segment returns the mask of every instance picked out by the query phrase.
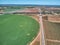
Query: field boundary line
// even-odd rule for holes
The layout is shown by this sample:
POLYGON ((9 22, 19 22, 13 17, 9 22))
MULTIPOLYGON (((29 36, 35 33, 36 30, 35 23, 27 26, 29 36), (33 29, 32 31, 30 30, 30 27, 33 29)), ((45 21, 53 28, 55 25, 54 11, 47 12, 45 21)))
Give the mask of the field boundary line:
POLYGON ((46 41, 57 42, 59 42, 60 44, 60 40, 56 40, 50 39, 46 39, 46 41))

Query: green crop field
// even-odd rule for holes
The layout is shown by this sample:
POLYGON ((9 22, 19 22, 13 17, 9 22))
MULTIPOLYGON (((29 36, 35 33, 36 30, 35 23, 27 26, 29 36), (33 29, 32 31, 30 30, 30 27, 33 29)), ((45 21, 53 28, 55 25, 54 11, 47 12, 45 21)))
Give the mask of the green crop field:
POLYGON ((18 15, 14 14, 16 15, 12 14, 14 15, 10 14, 6 14, 4 15, 0 15, 0 45, 29 45, 30 42, 36 37, 39 30, 39 26, 40 27, 38 22, 36 20, 29 16, 23 15, 18 15))
POLYGON ((17 9, 12 8, 8 8, 3 10, 5 11, 3 12, 8 12, 12 11, 21 10, 25 8, 15 8, 17 9))
POLYGON ((17 7, 13 6, 11 7, 1 7, 1 11, 6 12, 8 12, 20 10, 20 11, 26 8, 24 7, 17 7))

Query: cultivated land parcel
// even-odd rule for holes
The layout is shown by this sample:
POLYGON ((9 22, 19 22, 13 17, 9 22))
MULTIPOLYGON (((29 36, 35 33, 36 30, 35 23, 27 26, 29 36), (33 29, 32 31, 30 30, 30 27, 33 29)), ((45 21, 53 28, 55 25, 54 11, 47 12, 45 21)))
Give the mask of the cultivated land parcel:
POLYGON ((39 24, 36 20, 29 16, 23 15, 10 14, 6 14, 4 15, 0 15, 0 45, 27 45, 36 37, 39 30, 39 24))
POLYGON ((43 19, 44 32, 45 40, 45 45, 60 45, 60 16, 58 15, 53 15, 55 16, 51 15, 49 17, 48 15, 46 19, 43 19))

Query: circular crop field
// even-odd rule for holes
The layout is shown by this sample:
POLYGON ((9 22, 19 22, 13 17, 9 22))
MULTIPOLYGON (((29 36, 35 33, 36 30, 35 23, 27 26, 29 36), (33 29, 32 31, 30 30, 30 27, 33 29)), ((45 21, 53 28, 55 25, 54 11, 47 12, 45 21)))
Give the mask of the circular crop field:
POLYGON ((9 15, 11 14, 7 15, 8 14, 4 15, 0 15, 0 45, 29 45, 30 42, 36 37, 39 30, 39 26, 40 27, 38 22, 36 20, 29 16, 23 15, 9 15))

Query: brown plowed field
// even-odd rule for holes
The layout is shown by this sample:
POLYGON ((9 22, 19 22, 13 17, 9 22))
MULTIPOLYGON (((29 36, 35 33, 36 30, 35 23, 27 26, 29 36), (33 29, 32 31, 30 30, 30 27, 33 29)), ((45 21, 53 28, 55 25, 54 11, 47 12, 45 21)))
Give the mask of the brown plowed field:
POLYGON ((46 45, 60 45, 60 23, 57 22, 60 21, 60 17, 58 16, 51 16, 46 19, 48 20, 45 20, 46 18, 43 20, 44 30, 45 37, 46 45), (58 17, 59 17, 59 18, 58 19, 58 17), (53 22, 52 23, 52 21, 53 21, 53 22), (47 41, 47 39, 48 39, 48 40, 47 41))

